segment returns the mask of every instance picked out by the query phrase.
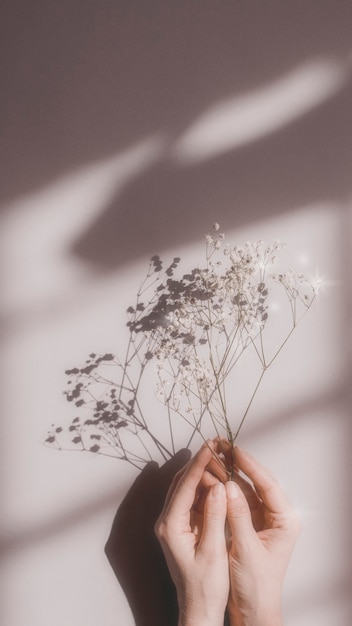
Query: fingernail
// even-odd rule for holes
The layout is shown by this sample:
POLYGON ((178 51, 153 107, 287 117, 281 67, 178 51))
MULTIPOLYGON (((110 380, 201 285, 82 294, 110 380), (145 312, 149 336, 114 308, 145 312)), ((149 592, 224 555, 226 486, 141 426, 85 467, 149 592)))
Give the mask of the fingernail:
POLYGON ((227 494, 229 498, 230 499, 234 499, 238 498, 240 491, 239 493, 239 488, 235 482, 233 481, 228 481, 226 484, 227 494))
POLYGON ((214 498, 217 499, 223 498, 224 492, 225 487, 224 487, 223 483, 219 482, 215 484, 212 491, 213 495, 214 498))

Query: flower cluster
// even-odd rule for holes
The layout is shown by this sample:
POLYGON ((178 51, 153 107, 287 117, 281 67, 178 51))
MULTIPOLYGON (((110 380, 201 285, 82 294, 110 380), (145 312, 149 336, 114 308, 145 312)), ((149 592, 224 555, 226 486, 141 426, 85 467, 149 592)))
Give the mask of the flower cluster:
MULTIPOLYGON (((91 355, 83 368, 67 370, 70 390, 66 392, 67 400, 94 412, 84 420, 76 416, 68 430, 73 434, 72 442, 83 450, 113 454, 140 467, 158 451, 165 458, 174 453, 173 425, 175 418, 181 417, 191 430, 187 445, 196 433, 206 438, 204 420, 210 421, 218 436, 227 438, 232 445, 240 431, 265 372, 276 358, 302 317, 310 308, 319 290, 320 282, 292 270, 280 274, 272 271, 284 246, 279 240, 267 245, 262 241, 248 242, 241 246, 232 246, 226 242, 224 234, 219 232, 219 225, 215 223, 212 232, 205 236, 205 264, 179 276, 180 257, 175 258, 165 270, 159 255, 152 257, 147 275, 138 292, 136 304, 128 308, 129 343, 124 361, 120 362, 115 355, 91 355), (227 414, 227 394, 242 354, 252 352, 259 365, 259 373, 243 413, 234 424, 227 414), (170 445, 166 445, 149 426, 140 401, 142 378, 152 362, 156 378, 156 396, 166 406, 170 432, 170 445), (288 302, 289 324, 284 336, 278 338, 274 349, 266 340, 266 328, 270 313, 270 297, 276 286, 288 302), (111 377, 105 370, 113 365, 118 377, 111 377), (139 445, 137 453, 131 436, 139 445), (134 379, 131 366, 137 365, 134 379)), ((46 442, 59 446, 62 429, 53 427, 46 442)))

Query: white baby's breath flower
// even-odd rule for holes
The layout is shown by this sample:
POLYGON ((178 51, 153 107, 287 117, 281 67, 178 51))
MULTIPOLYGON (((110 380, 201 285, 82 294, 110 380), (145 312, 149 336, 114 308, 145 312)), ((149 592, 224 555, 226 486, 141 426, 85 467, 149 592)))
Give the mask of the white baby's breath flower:
MULTIPOLYGON (((178 278, 177 271, 180 260, 177 256, 165 270, 159 256, 152 257, 147 277, 138 293, 136 306, 128 308, 130 341, 124 364, 116 361, 123 374, 121 384, 107 382, 106 373, 99 378, 97 368, 99 364, 113 361, 113 355, 98 357, 93 354, 84 368, 71 370, 77 377, 77 387, 71 386, 66 396, 78 406, 95 397, 95 387, 90 390, 87 380, 91 377, 92 385, 104 384, 104 392, 95 407, 95 419, 81 426, 75 419, 71 427, 74 442, 95 452, 101 447, 94 441, 104 441, 104 447, 118 446, 122 456, 138 467, 142 457, 138 454, 129 459, 124 443, 123 430, 149 438, 165 461, 171 455, 164 443, 159 441, 158 432, 150 429, 142 411, 137 395, 146 366, 151 360, 155 363, 156 398, 166 406, 170 431, 171 449, 174 454, 173 416, 183 417, 190 432, 189 441, 202 430, 207 418, 213 425, 217 435, 226 437, 233 444, 245 420, 265 372, 281 351, 302 317, 310 308, 322 286, 322 279, 308 276, 293 269, 275 271, 275 264, 284 245, 279 239, 267 244, 263 240, 247 241, 243 246, 223 244, 225 236, 218 223, 214 223, 212 230, 205 238, 205 263, 178 278), (243 355, 249 351, 260 367, 260 378, 253 381, 253 390, 243 415, 237 417, 237 422, 231 423, 227 411, 227 394, 232 393, 238 367, 243 355), (267 327, 273 310, 290 315, 287 334, 278 335, 274 346, 267 338, 267 327), (94 439, 93 446, 82 443, 83 432, 94 426, 95 430, 90 436, 94 439), (132 372, 133 365, 141 368, 134 381, 132 372)), ((47 442, 56 442, 56 432, 50 431, 47 442)), ((278 330, 283 326, 274 320, 278 330)))
POLYGON ((312 288, 315 294, 318 294, 321 289, 323 285, 323 279, 319 277, 313 279, 311 283, 312 288))
POLYGON ((158 388, 156 391, 156 398, 161 402, 164 404, 165 404, 167 399, 164 391, 162 388, 158 388))

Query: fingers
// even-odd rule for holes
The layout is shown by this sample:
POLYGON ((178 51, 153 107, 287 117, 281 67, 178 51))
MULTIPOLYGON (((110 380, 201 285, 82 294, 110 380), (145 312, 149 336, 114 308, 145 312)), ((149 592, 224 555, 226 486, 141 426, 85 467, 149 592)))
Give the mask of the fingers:
POLYGON ((174 476, 165 498, 163 510, 164 511, 166 510, 173 494, 180 479, 185 472, 188 466, 191 462, 191 460, 189 460, 174 476))
POLYGON ((170 513, 176 519, 188 514, 194 503, 197 488, 203 476, 205 469, 211 458, 213 453, 212 448, 212 442, 205 443, 194 457, 181 472, 176 475, 170 489, 164 509, 164 515, 169 517, 170 513))
POLYGON ((213 441, 214 447, 214 454, 209 464, 209 469, 217 478, 223 482, 227 481, 229 477, 229 468, 233 468, 234 464, 233 448, 229 442, 225 439, 220 439, 218 438, 213 441))
POLYGON ((207 467, 209 473, 210 473, 215 477, 222 482, 226 482, 228 479, 228 473, 225 468, 222 464, 220 459, 213 456, 210 461, 207 467))
POLYGON ((257 462, 255 459, 242 449, 236 446, 234 451, 236 464, 252 481, 258 493, 265 505, 272 513, 279 514, 283 514, 292 511, 285 494, 276 480, 268 470, 257 462))
POLYGON ((199 546, 200 551, 204 550, 209 554, 216 554, 218 557, 221 553, 225 554, 226 550, 225 531, 225 526, 227 507, 225 487, 222 482, 218 482, 210 488, 205 501, 204 512, 204 517, 202 534, 199 546))
POLYGON ((249 545, 249 543, 256 539, 256 534, 252 522, 251 512, 248 503, 244 494, 238 485, 232 481, 228 481, 225 485, 227 500, 227 517, 231 531, 232 541, 232 549, 239 553, 249 545))

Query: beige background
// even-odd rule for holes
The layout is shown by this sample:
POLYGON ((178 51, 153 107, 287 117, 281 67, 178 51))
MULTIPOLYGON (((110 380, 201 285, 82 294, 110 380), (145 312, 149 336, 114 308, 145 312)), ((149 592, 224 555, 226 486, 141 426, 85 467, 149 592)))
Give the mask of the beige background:
POLYGON ((133 625, 130 610, 102 551, 117 507, 137 473, 132 468, 111 459, 75 453, 57 453, 41 444, 51 423, 69 423, 72 414, 61 393, 65 383, 64 370, 82 362, 90 351, 120 351, 127 339, 125 308, 131 304, 150 255, 181 256, 187 268, 202 258, 204 232, 217 220, 231 242, 279 238, 287 243, 286 262, 326 279, 319 301, 266 379, 240 441, 278 476, 302 516, 303 530, 287 576, 284 601, 286 626, 344 626, 351 622, 350 460, 351 280, 351 40, 352 10, 349 2, 213 2, 96 2, 26 3, 17 1, 4 3, 1 114, 1 328, 1 547, 2 625, 7 626, 133 625))

